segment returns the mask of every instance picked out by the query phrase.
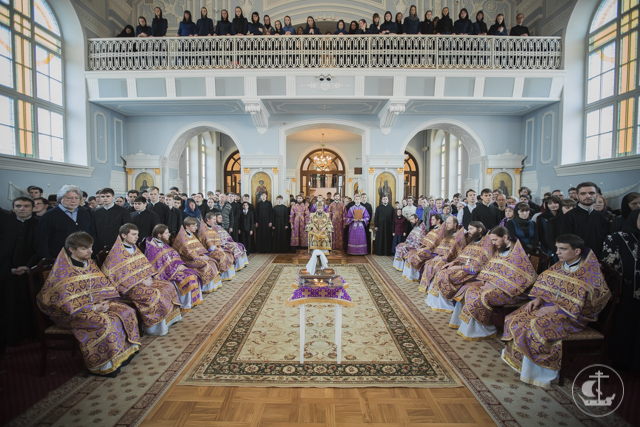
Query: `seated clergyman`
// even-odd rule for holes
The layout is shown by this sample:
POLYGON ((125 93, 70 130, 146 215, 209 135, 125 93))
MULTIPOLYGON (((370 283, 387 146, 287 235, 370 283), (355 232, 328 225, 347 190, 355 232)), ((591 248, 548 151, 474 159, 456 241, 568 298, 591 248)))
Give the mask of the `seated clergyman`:
POLYGON ((413 214, 408 218, 412 228, 406 241, 397 245, 393 264, 395 269, 402 272, 404 270, 405 262, 405 258, 409 251, 418 247, 423 237, 427 235, 429 229, 427 224, 422 222, 417 215, 413 214))
POLYGON ((430 218, 432 228, 419 242, 416 248, 409 250, 405 256, 405 261, 403 269, 403 277, 411 281, 420 281, 420 272, 426 261, 433 259, 435 250, 443 239, 445 234, 445 230, 441 214, 435 214, 430 218))
POLYGON ((434 257, 425 263, 420 281, 419 291, 426 292, 435 274, 439 271, 449 262, 454 260, 466 246, 466 241, 463 227, 458 230, 458 221, 455 216, 451 215, 445 221, 445 228, 444 237, 440 243, 433 252, 434 257))
POLYGON ((38 305, 42 312, 48 315, 58 326, 71 328, 79 344, 82 356, 89 371, 93 374, 115 377, 122 366, 128 364, 141 345, 135 310, 117 300, 120 296, 117 289, 104 275, 91 258, 93 238, 85 232, 74 232, 66 239, 64 248, 60 251, 52 270, 37 298, 38 305))
POLYGON ((332 239, 333 225, 328 214, 324 211, 323 203, 319 201, 315 212, 310 215, 310 219, 306 226, 306 231, 308 232, 309 246, 308 244, 309 250, 321 250, 325 253, 330 253, 332 246, 332 239))
POLYGON ((203 302, 200 282, 197 272, 188 268, 176 250, 171 247, 170 240, 170 232, 168 227, 163 224, 157 224, 152 231, 152 236, 146 238, 145 253, 150 262, 157 271, 156 278, 172 282, 176 287, 181 304, 181 312, 185 312, 203 302))
POLYGON ((476 282, 470 283, 464 295, 464 302, 459 317, 461 321, 457 334, 468 340, 478 340, 495 336, 496 328, 493 324, 492 317, 494 307, 522 302, 526 297, 522 295, 534 282, 536 278, 536 273, 519 241, 513 241, 505 227, 498 226, 491 229, 490 236, 496 252, 491 259, 478 275, 476 282))
POLYGON ((221 236, 215 228, 217 213, 210 210, 201 222, 196 234, 199 240, 208 252, 207 255, 216 261, 220 274, 221 280, 229 280, 234 277, 236 272, 234 265, 235 261, 233 248, 224 245, 221 236))
POLYGON ((132 301, 141 317, 145 333, 157 336, 166 335, 170 326, 181 319, 180 303, 176 289, 172 283, 155 277, 156 271, 145 256, 136 246, 138 239, 138 228, 133 224, 128 223, 120 227, 119 235, 102 266, 102 271, 117 289, 121 296, 128 298, 132 301))
POLYGON ((566 234, 556 238, 556 252, 560 261, 544 272, 538 277, 529 295, 532 301, 506 317, 502 340, 507 342, 502 354, 503 360, 519 372, 521 381, 534 385, 546 387, 558 375, 562 360, 562 340, 568 336, 584 329, 589 322, 595 321, 611 296, 610 291, 601 272, 599 263, 593 251, 586 248, 582 239, 576 235, 566 234))
POLYGON ((186 217, 183 222, 183 226, 178 233, 173 242, 173 247, 179 254, 188 267, 196 271, 201 279, 203 293, 210 293, 217 289, 222 285, 218 267, 216 261, 207 255, 207 250, 197 238, 195 234, 198 228, 198 223, 196 219, 191 217, 186 217))
POLYGON ((234 267, 236 272, 245 267, 249 263, 245 246, 238 242, 235 242, 226 229, 222 227, 223 221, 223 216, 219 211, 216 215, 216 220, 215 225, 212 226, 217 232, 222 242, 222 246, 226 249, 230 249, 234 255, 234 267))

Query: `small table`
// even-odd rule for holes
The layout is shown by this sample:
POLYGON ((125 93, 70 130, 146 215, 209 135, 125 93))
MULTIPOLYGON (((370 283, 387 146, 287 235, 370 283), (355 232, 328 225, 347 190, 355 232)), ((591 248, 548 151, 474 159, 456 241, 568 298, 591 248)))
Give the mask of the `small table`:
POLYGON ((337 363, 341 364, 342 348, 342 307, 353 307, 354 305, 346 290, 347 285, 345 284, 343 279, 340 277, 342 284, 335 286, 307 286, 294 283, 295 290, 286 303, 287 306, 299 306, 300 324, 299 328, 300 334, 300 364, 304 363, 305 330, 306 328, 306 303, 316 303, 333 304, 335 307, 335 342, 337 349, 337 363))

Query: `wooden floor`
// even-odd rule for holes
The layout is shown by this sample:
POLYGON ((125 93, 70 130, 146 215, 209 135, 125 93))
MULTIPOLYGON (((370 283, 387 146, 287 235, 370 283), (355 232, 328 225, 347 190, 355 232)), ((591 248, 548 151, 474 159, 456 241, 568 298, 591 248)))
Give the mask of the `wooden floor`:
MULTIPOLYGON (((387 426, 423 426, 496 425, 467 387, 438 389, 384 388, 300 388, 222 387, 205 387, 178 385, 178 379, 140 425, 146 427, 187 426, 279 427, 300 426, 364 426, 368 427, 387 426)), ((275 263, 292 263, 293 254, 277 255, 275 263)), ((348 256, 347 263, 367 263, 366 257, 348 256)))

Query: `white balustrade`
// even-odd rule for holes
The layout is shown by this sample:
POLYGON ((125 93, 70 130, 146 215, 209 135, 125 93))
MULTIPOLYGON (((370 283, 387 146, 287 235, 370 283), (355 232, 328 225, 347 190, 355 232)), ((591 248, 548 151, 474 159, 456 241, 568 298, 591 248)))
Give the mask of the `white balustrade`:
POLYGON ((89 39, 89 71, 179 69, 235 69, 330 68, 357 68, 488 69, 556 70, 561 68, 561 37, 527 37, 412 35, 352 35, 306 36, 241 36, 197 37, 128 38, 89 39))

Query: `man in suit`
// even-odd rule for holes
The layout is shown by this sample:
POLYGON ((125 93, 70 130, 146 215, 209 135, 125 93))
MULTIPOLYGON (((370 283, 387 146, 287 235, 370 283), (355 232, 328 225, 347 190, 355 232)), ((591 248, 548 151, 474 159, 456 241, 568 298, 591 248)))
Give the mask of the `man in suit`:
POLYGON ((166 204, 161 202, 159 197, 160 193, 158 187, 153 186, 149 188, 149 195, 150 199, 147 207, 157 213, 160 219, 160 223, 167 225, 169 220, 169 215, 170 209, 166 204))

